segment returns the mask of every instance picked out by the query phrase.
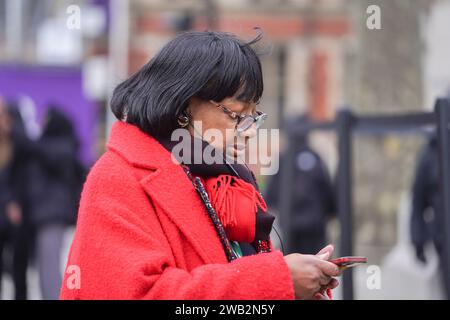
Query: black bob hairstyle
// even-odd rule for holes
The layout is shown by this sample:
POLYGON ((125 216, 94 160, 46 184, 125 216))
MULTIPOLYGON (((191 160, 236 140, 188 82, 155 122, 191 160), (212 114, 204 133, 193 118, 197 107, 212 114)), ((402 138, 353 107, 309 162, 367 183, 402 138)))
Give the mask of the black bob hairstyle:
POLYGON ((111 109, 116 117, 129 123, 135 125, 148 134, 157 138, 167 138, 178 127, 177 118, 182 115, 188 105, 190 98, 195 97, 205 101, 221 101, 229 97, 233 97, 242 102, 259 102, 263 92, 263 81, 261 64, 258 56, 252 46, 262 38, 261 32, 251 41, 245 42, 228 33, 204 31, 206 32, 191 31, 180 34, 163 47, 159 53, 154 57, 136 73, 115 88, 111 101, 111 109))

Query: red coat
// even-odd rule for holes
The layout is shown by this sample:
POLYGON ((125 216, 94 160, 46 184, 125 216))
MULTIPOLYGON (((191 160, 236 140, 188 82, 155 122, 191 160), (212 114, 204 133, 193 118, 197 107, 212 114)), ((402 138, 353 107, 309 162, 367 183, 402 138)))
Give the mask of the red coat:
POLYGON ((83 189, 76 231, 71 248, 61 291, 61 299, 294 299, 294 289, 288 268, 280 251, 244 257, 228 263, 220 240, 199 196, 181 166, 172 162, 170 153, 153 138, 143 133, 135 126, 117 121, 112 128, 107 151, 92 168, 83 189))

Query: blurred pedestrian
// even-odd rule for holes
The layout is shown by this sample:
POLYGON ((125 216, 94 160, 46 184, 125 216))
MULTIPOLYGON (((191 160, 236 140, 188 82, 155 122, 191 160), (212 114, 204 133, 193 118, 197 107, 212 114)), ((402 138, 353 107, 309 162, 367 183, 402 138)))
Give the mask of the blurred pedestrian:
MULTIPOLYGON (((26 162, 21 145, 21 141, 25 134, 23 123, 17 109, 13 106, 7 106, 6 102, 0 99, 0 258, 5 244, 10 244, 12 251, 12 262, 10 268, 15 290, 15 299, 22 300, 27 298, 27 290, 26 273, 28 262, 30 235, 27 222, 26 207, 24 192, 23 194, 26 168, 26 162)), ((0 265, 0 275, 1 273, 2 265, 0 265)))
MULTIPOLYGON (((290 229, 285 231, 289 234, 287 248, 288 252, 300 252, 308 254, 313 254, 320 250, 326 243, 326 229, 327 223, 335 214, 335 197, 333 185, 329 174, 325 164, 317 152, 312 149, 309 144, 306 135, 296 136, 296 138, 288 147, 294 149, 295 156, 289 164, 292 170, 292 181, 293 185, 289 186, 292 193, 289 222, 290 229)), ((280 195, 283 173, 287 169, 285 166, 285 160, 286 154, 280 155, 280 169, 278 173, 269 179, 265 197, 269 207, 275 208, 281 211, 280 195)), ((288 130, 296 124, 303 123, 308 120, 304 117, 300 117, 297 121, 287 124, 288 130)), ((280 212, 282 219, 284 212, 280 212)))
POLYGON ((42 135, 37 141, 32 143, 29 148, 31 163, 28 190, 31 207, 31 220, 36 233, 36 257, 39 274, 41 291, 43 299, 58 299, 62 276, 60 269, 61 248, 66 227, 75 222, 78 196, 77 191, 77 182, 80 178, 78 169, 79 163, 77 159, 78 141, 72 124, 68 117, 55 107, 50 107, 46 114, 42 135))
MULTIPOLYGON (((427 263, 427 259, 424 250, 427 243, 432 242, 435 247, 439 257, 441 273, 443 277, 449 276, 444 273, 446 260, 444 256, 445 227, 444 218, 444 213, 442 207, 442 195, 440 187, 438 148, 438 142, 435 132, 431 137, 421 153, 417 164, 412 192, 412 210, 410 227, 411 239, 415 249, 417 259, 423 263, 427 263)), ((447 299, 450 299, 450 288, 445 287, 447 299)), ((446 285, 448 281, 443 281, 446 285)))

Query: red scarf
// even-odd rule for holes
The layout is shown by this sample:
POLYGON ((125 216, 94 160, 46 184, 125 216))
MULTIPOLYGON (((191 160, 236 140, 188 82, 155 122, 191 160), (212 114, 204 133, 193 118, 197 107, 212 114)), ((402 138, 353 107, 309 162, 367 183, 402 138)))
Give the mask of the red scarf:
MULTIPOLYGON (((199 143, 195 143, 196 138, 191 140, 190 151, 191 162, 185 164, 193 176, 200 178, 220 221, 223 224, 226 237, 230 240, 239 242, 244 255, 248 255, 263 252, 268 252, 272 250, 272 245, 270 239, 270 234, 275 217, 268 212, 265 202, 260 194, 257 182, 255 176, 247 166, 239 164, 209 164, 203 163, 195 164, 194 159, 194 155, 198 152, 203 152, 209 144, 201 139, 199 143)), ((170 151, 179 142, 166 139, 160 139, 160 141, 165 148, 170 151)), ((183 158, 177 160, 183 164, 183 158)))
POLYGON ((266 203, 260 194, 253 185, 234 176, 228 175, 220 175, 217 177, 211 177, 204 180, 205 188, 210 198, 210 200, 224 227, 227 235, 230 240, 234 241, 251 243, 255 240, 256 228, 256 214, 259 208, 262 212, 267 213, 267 208, 266 203))

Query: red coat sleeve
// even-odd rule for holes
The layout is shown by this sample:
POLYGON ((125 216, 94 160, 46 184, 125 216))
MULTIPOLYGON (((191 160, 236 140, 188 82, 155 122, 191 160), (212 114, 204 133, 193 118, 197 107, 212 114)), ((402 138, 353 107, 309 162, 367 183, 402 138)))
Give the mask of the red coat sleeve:
POLYGON ((189 271, 176 267, 169 243, 162 229, 153 206, 136 179, 124 179, 123 174, 109 171, 107 179, 103 176, 107 172, 91 173, 83 191, 75 237, 69 255, 68 266, 77 266, 80 275, 78 288, 69 285, 71 274, 66 272, 61 291, 61 299, 294 299, 294 291, 290 274, 281 252, 277 251, 242 258, 227 264, 206 264, 189 271))

